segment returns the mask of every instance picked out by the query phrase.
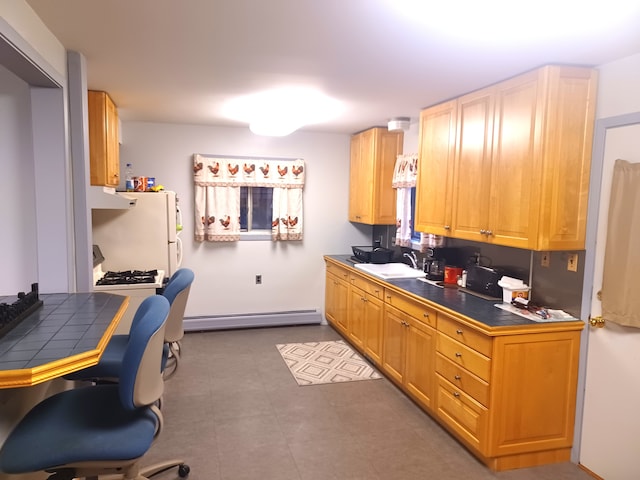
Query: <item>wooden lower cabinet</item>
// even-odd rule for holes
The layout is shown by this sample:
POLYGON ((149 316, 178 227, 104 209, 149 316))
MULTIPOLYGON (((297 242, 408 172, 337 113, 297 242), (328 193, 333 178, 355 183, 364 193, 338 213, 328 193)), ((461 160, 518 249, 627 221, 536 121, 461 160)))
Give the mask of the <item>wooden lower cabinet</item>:
POLYGON ((328 322, 336 328, 343 335, 347 333, 348 323, 348 305, 349 287, 350 285, 348 281, 349 275, 348 271, 332 264, 328 264, 326 272, 325 295, 325 316, 328 322))
POLYGON ((382 365, 383 371, 409 394, 418 404, 427 409, 432 409, 435 377, 434 370, 436 330, 428 322, 436 323, 436 312, 432 309, 420 305, 395 292, 386 292, 385 299, 383 323, 383 354, 382 365))
POLYGON ((580 330, 546 333, 503 336, 494 339, 494 347, 492 377, 492 412, 487 453, 492 459, 490 466, 497 470, 506 469, 553 461, 568 461, 573 440, 579 353, 580 330))
POLYGON ((493 328, 454 313, 393 286, 360 274, 354 269, 342 267, 327 259, 327 288, 325 312, 329 321, 354 347, 376 364, 383 373, 491 469, 498 471, 570 460, 574 423, 577 386, 580 334, 584 324, 579 321, 520 325, 493 328), (345 307, 347 321, 339 320, 345 307))
POLYGON ((437 382, 436 413, 438 420, 471 449, 493 470, 504 470, 569 460, 573 437, 579 352, 580 328, 567 331, 558 326, 558 331, 529 333, 522 331, 504 335, 490 336, 476 330, 464 322, 439 312, 436 363, 437 382))
POLYGON ((376 365, 380 365, 382 360, 382 340, 383 288, 376 283, 368 281, 362 276, 351 274, 348 306, 349 312, 347 334, 352 343, 357 347, 376 365))

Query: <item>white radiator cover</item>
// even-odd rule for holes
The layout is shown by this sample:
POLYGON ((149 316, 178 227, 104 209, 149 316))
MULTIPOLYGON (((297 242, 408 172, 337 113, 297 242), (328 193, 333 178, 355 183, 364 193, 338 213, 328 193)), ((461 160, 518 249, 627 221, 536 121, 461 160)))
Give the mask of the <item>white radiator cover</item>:
POLYGON ((198 331, 231 329, 274 326, 297 325, 320 324, 323 322, 323 317, 321 312, 317 310, 298 310, 295 311, 243 314, 188 317, 184 317, 183 326, 185 331, 198 331))

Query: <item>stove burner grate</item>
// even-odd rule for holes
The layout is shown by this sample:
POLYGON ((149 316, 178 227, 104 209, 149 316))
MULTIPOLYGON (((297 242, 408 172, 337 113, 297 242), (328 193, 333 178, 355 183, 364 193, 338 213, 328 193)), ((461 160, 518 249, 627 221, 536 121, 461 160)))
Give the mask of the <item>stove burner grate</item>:
POLYGON ((106 272, 103 277, 96 282, 96 285, 123 285, 136 284, 155 283, 158 271, 154 269, 154 270, 145 271, 137 270, 131 270, 115 272, 111 271, 106 272))

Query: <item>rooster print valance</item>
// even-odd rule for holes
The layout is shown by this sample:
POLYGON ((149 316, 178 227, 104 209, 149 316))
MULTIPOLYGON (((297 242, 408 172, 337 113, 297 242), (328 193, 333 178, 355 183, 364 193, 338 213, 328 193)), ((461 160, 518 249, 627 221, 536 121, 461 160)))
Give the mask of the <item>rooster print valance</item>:
POLYGON ((244 186, 290 188, 303 188, 305 176, 303 160, 283 160, 207 157, 196 153, 194 157, 194 181, 197 186, 244 186))
POLYGON ((240 239, 240 187, 273 187, 272 240, 302 240, 303 224, 302 194, 305 177, 305 166, 303 160, 281 160, 253 158, 213 157, 200 154, 193 154, 193 162, 196 224, 195 241, 236 241, 240 239))

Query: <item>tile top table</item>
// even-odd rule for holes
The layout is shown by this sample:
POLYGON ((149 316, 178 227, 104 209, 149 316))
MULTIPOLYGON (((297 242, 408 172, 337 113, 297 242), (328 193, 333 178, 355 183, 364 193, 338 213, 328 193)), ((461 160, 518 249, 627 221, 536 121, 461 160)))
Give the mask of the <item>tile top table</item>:
MULTIPOLYGON (((118 324, 129 303, 129 297, 101 292, 91 293, 49 294, 39 295, 44 304, 28 316, 6 334, 0 341, 0 388, 26 387, 38 384, 96 364, 118 324)), ((11 303, 16 297, 0 297, 0 303, 11 303)))

